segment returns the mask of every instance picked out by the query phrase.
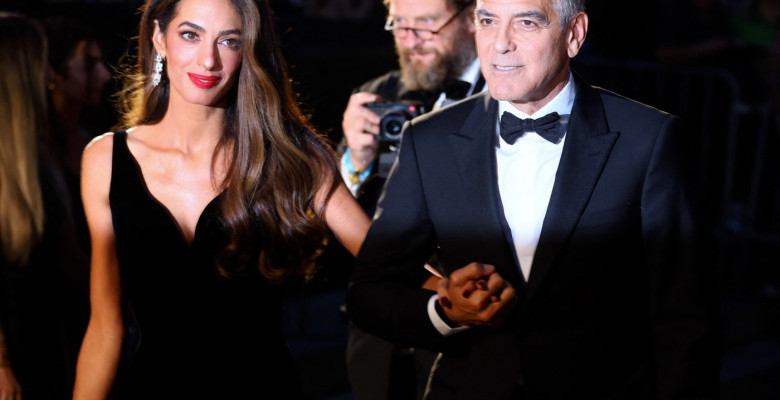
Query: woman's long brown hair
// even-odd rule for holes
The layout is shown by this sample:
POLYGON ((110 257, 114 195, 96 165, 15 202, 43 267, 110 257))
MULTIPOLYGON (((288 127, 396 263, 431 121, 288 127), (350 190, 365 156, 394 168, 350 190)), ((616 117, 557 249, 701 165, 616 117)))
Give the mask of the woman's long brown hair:
MULTIPOLYGON (((215 161, 221 153, 229 160, 226 178, 220 185, 224 192, 222 203, 222 223, 232 234, 218 261, 219 270, 225 277, 241 272, 254 257, 258 257, 258 268, 265 278, 276 282, 289 275, 310 276, 314 268, 314 260, 329 232, 324 220, 324 202, 319 208, 315 204, 315 194, 325 184, 329 198, 337 186, 338 168, 332 150, 307 122, 296 102, 272 20, 271 8, 265 0, 231 0, 242 19, 242 61, 237 82, 229 96, 226 112, 227 121, 223 135, 215 151, 215 161), (250 254, 249 250, 257 247, 260 242, 260 254, 250 254), (259 231, 262 237, 252 234, 259 231)), ((179 0, 149 0, 145 6, 140 26, 136 74, 131 76, 125 91, 124 125, 155 124, 167 113, 169 85, 164 73, 161 83, 156 87, 151 84, 155 52, 152 42, 155 19, 164 33, 176 13, 179 0)))
POLYGON ((44 211, 38 173, 38 142, 42 138, 46 124, 45 77, 46 63, 46 43, 41 28, 31 20, 14 14, 0 13, 0 101, 0 119, 3 123, 0 134, 0 253, 13 264, 21 265, 26 262, 33 247, 42 237, 44 225, 44 211))

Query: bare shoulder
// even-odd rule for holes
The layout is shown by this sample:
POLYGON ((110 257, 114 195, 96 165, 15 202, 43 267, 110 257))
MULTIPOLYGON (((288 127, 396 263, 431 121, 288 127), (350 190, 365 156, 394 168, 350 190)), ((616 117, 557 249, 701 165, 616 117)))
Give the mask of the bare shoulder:
POLYGON ((84 167, 88 163, 93 167, 97 166, 92 163, 101 163, 107 160, 109 167, 113 150, 113 142, 114 132, 109 132, 98 136, 91 140, 85 148, 83 154, 84 167))
POLYGON ((82 157, 82 186, 86 187, 104 180, 110 178, 113 152, 113 140, 114 134, 110 132, 93 138, 85 148, 82 157))

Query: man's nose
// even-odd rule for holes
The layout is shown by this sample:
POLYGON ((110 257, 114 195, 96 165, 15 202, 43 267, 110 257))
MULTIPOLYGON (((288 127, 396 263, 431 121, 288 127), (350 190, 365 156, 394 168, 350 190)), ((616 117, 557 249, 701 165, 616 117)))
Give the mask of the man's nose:
POLYGON ((400 39, 402 45, 407 48, 412 49, 419 47, 426 41, 420 38, 419 38, 416 32, 412 29, 406 29, 406 36, 402 39, 400 39))
POLYGON ((506 25, 499 29, 495 36, 493 46, 494 50, 500 53, 504 53, 514 51, 516 47, 512 33, 512 26, 506 25))

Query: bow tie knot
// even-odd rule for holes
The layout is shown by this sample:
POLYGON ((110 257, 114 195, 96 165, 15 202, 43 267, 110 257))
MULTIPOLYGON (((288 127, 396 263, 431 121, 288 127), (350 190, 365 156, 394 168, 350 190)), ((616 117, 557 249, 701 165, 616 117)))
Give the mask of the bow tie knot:
POLYGON ((545 139, 552 143, 556 144, 561 140, 563 133, 563 126, 560 121, 559 113, 553 112, 537 119, 527 118, 529 119, 521 119, 508 112, 504 112, 500 121, 500 136, 509 144, 513 144, 516 140, 527 132, 535 132, 545 139))

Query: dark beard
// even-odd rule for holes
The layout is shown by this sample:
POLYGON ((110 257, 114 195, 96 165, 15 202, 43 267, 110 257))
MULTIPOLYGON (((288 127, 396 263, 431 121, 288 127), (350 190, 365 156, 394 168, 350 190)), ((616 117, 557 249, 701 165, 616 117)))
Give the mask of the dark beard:
POLYGON ((464 30, 455 40, 456 46, 453 53, 443 55, 438 53, 433 65, 426 67, 415 65, 409 56, 414 50, 396 47, 401 73, 401 82, 407 90, 435 90, 441 87, 445 80, 460 77, 476 56, 473 40, 473 35, 464 30))

